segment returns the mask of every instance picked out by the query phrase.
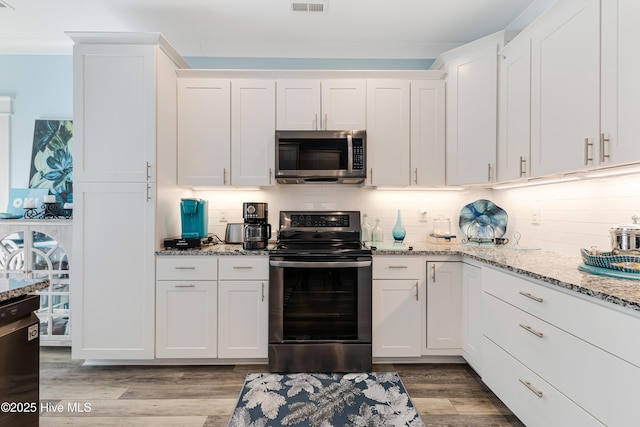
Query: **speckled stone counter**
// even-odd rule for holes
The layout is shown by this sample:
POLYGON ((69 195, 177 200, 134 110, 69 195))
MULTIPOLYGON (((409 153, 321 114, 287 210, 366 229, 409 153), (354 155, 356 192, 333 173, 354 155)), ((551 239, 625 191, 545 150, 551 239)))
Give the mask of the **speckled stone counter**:
POLYGON ((168 249, 157 251, 155 255, 164 256, 226 256, 230 255, 251 256, 264 256, 268 255, 268 249, 262 250, 247 250, 243 249, 242 244, 214 244, 216 245, 205 246, 198 249, 168 249))
POLYGON ((634 310, 640 314, 640 281, 624 279, 611 278, 587 273, 578 270, 578 265, 583 261, 579 253, 575 256, 539 250, 521 250, 515 249, 511 246, 477 246, 455 245, 441 245, 422 243, 413 244, 406 243, 414 249, 410 251, 386 250, 375 250, 374 255, 457 255, 477 260, 487 264, 556 286, 634 310))
POLYGON ((0 301, 4 301, 26 295, 48 287, 49 283, 49 279, 34 279, 30 280, 14 279, 0 279, 0 301))

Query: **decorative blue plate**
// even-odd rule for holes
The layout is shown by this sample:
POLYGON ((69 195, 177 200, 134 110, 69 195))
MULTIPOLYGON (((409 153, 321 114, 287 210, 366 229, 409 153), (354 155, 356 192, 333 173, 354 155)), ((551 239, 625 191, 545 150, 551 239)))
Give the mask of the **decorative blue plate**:
POLYGON ((507 213, 502 209, 489 200, 481 199, 465 206, 460 213, 459 226, 462 234, 469 239, 486 240, 503 237, 506 233, 508 218, 507 213))

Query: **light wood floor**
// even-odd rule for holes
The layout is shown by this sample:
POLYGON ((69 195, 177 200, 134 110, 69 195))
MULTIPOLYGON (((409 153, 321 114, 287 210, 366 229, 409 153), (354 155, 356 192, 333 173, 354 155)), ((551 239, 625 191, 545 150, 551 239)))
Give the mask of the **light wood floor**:
MULTIPOLYGON (((41 374, 40 387, 41 407, 46 406, 47 410, 41 412, 40 427, 73 426, 162 426, 201 427, 225 426, 235 405, 247 372, 264 372, 267 365, 203 366, 164 366, 160 367, 142 366, 109 367, 105 366, 82 366, 79 361, 71 361, 69 348, 48 347, 41 350, 41 374)), ((400 365, 374 365, 374 371, 394 371, 398 372, 426 426, 465 426, 469 427, 492 426, 524 426, 486 387, 467 365, 444 364, 400 365)))

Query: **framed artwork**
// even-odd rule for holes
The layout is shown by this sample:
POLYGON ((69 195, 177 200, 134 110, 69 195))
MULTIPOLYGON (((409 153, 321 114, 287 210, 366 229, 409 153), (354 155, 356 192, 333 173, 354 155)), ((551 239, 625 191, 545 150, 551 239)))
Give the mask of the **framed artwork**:
POLYGON ((46 189, 51 194, 56 195, 56 201, 61 204, 73 202, 73 188, 72 177, 73 167, 72 154, 73 132, 71 120, 36 120, 35 123, 29 184, 29 188, 38 189, 46 189))

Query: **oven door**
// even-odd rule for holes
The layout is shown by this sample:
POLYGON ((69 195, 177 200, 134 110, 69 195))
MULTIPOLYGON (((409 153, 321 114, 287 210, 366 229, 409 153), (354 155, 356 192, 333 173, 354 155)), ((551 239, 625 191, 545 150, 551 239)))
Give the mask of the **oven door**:
POLYGON ((294 259, 286 257, 270 257, 270 268, 269 342, 291 343, 320 342, 371 342, 372 333, 371 328, 372 321, 371 314, 372 296, 371 283, 371 256, 354 258, 298 257, 294 259))

